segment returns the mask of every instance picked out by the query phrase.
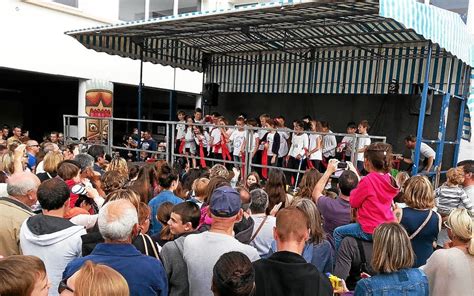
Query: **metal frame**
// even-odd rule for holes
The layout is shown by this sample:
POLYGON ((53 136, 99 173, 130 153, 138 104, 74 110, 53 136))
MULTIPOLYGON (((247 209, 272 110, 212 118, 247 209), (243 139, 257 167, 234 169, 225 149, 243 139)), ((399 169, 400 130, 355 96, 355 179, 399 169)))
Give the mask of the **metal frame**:
MULTIPOLYGON (((120 118, 113 118, 115 117, 106 118, 71 115, 63 115, 64 132, 65 138, 69 143, 79 143, 70 140, 70 122, 71 118, 80 119, 80 118, 89 119, 96 119, 108 121, 110 127, 114 121, 123 121, 139 123, 147 123, 164 125, 166 129, 165 139, 166 145, 166 149, 164 152, 158 151, 153 152, 146 150, 130 148, 114 145, 113 140, 113 136, 109 128, 108 140, 107 144, 96 143, 80 143, 89 145, 100 145, 105 147, 107 152, 110 154, 115 150, 124 150, 136 152, 145 152, 162 156, 168 162, 174 166, 175 159, 179 157, 187 157, 191 159, 202 159, 198 156, 190 156, 183 154, 175 153, 174 145, 175 141, 175 127, 183 122, 171 121, 143 120, 120 118)), ((252 151, 248 151, 247 143, 245 151, 245 174, 247 175, 251 172, 253 168, 277 168, 276 166, 256 164, 252 163, 251 155, 252 151)), ((361 138, 368 138, 379 141, 386 142, 386 136, 361 135, 357 134, 331 133, 331 135, 342 137, 346 136, 350 136, 354 138, 354 147, 358 147, 358 140, 361 138)), ((294 130, 286 129, 279 129, 263 128, 244 126, 247 142, 252 138, 253 134, 258 130, 294 132, 294 130)), ((243 164, 232 160, 227 160, 205 157, 203 160, 227 164, 243 164)), ((288 172, 304 173, 306 171, 293 169, 282 167, 277 167, 282 170, 288 172)), ((357 166, 356 149, 353 149, 351 158, 355 167, 357 166)), ((193 125, 205 127, 211 127, 216 125, 194 123, 193 125)), ((323 136, 327 133, 308 131, 304 132, 308 134, 317 134, 323 136)), ((230 126, 220 125, 218 127, 235 128, 235 126, 230 126)))

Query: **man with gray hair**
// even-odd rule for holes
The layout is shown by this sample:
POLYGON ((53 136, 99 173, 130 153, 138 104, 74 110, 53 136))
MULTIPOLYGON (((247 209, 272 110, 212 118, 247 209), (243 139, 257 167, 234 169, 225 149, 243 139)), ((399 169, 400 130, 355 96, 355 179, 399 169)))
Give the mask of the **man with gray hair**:
POLYGON ((268 254, 270 248, 273 241, 273 229, 276 224, 276 218, 271 215, 266 215, 266 210, 268 206, 269 202, 268 196, 266 192, 262 189, 255 189, 250 192, 250 204, 249 209, 251 212, 251 217, 255 222, 253 231, 250 243, 250 245, 256 248, 260 256, 268 254))
POLYGON ((91 155, 84 153, 78 153, 74 158, 74 160, 78 162, 80 164, 80 168, 82 172, 83 171, 88 168, 89 168, 93 169, 94 165, 94 159, 91 155))
POLYGON ((5 256, 16 255, 21 254, 20 243, 20 228, 23 222, 34 214, 31 208, 37 201, 37 191, 40 181, 37 176, 30 172, 19 172, 21 173, 16 173, 9 177, 7 181, 7 187, 8 197, 0 197, 0 255, 5 256))
POLYGON ((156 259, 152 257, 143 255, 132 245, 132 238, 136 236, 139 232, 138 216, 136 208, 127 200, 115 200, 107 203, 99 210, 98 224, 99 230, 106 243, 101 243, 96 246, 90 255, 76 259, 68 264, 63 274, 63 282, 73 275, 88 260, 93 261, 91 262, 104 264, 114 269, 124 277, 128 284, 130 291, 130 295, 168 295, 168 287, 166 275, 162 264, 156 259))

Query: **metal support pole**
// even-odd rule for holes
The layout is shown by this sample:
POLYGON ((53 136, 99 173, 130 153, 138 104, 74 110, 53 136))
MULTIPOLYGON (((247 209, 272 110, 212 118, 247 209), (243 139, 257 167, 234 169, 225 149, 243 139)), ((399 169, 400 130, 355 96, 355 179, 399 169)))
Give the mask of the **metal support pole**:
POLYGON ((465 99, 461 101, 461 103, 459 117, 458 123, 457 134, 456 139, 457 143, 455 146, 454 154, 453 159, 453 168, 457 165, 460 147, 461 141, 462 132, 464 123, 464 116, 466 103, 467 99, 465 99))
POLYGON ((171 142, 168 149, 169 149, 169 154, 171 159, 170 160, 171 167, 175 166, 174 165, 174 158, 175 137, 175 127, 173 123, 171 125, 170 123, 171 129, 170 128, 171 138, 171 142))
MULTIPOLYGON (((250 159, 252 154, 251 147, 252 149, 252 145, 251 141, 253 141, 253 130, 249 130, 246 125, 245 127, 246 137, 246 145, 247 149, 244 150, 245 160, 245 164, 244 162, 245 168, 245 177, 249 176, 249 175, 251 171, 250 164, 250 159)), ((246 179, 242 179, 245 184, 246 184, 246 179)))
POLYGON ((66 127, 66 117, 67 116, 63 115, 63 130, 64 138, 65 142, 66 142, 69 136, 69 132, 67 128, 66 127))
POLYGON ((417 136, 415 149, 415 153, 413 161, 412 171, 412 175, 416 175, 418 172, 418 168, 420 157, 420 151, 423 135, 424 122, 426 110, 429 82, 429 78, 431 62, 432 52, 432 46, 431 41, 428 45, 428 53, 427 57, 425 74, 422 95, 422 100, 420 106, 417 131, 417 136))
MULTIPOLYGON (((137 113, 138 118, 137 119, 139 120, 137 125, 138 131, 138 144, 137 148, 140 148, 141 144, 141 124, 140 120, 142 119, 142 102, 143 82, 143 64, 144 46, 144 42, 143 40, 141 44, 139 44, 140 50, 140 79, 138 89, 138 115, 137 113)), ((137 157, 140 162, 141 158, 139 152, 137 155, 139 157, 137 157)))
POLYGON ((358 134, 354 134, 353 136, 353 140, 351 149, 351 160, 355 168, 357 168, 357 163, 358 159, 357 158, 358 154, 357 152, 359 143, 359 139, 357 135, 358 134))
POLYGON ((465 80, 463 94, 462 93, 463 98, 461 101, 460 111, 458 121, 458 126, 456 138, 456 143, 457 143, 454 148, 455 149, 453 159, 453 168, 457 165, 460 147, 462 139, 461 140, 463 130, 464 122, 464 115, 467 101, 471 87, 470 84, 471 78, 471 74, 469 70, 469 67, 466 67, 465 76, 465 80))
POLYGON ((168 123, 166 123, 166 129, 165 134, 166 132, 165 138, 166 148, 166 157, 165 159, 167 163, 170 163, 170 156, 169 149, 172 147, 170 143, 170 136, 169 138, 170 131, 170 127, 168 123))
POLYGON ((443 97, 441 109, 440 114, 439 129, 438 136, 438 140, 436 152, 436 157, 434 163, 434 167, 437 173, 436 177, 439 178, 439 173, 441 169, 443 154, 445 142, 446 132, 447 121, 449 108, 450 97, 451 97, 449 93, 446 93, 443 97))
POLYGON ((112 153, 112 144, 113 146, 112 139, 112 135, 111 130, 112 124, 112 120, 111 118, 107 118, 108 123, 107 138, 107 147, 109 155, 113 156, 112 153))

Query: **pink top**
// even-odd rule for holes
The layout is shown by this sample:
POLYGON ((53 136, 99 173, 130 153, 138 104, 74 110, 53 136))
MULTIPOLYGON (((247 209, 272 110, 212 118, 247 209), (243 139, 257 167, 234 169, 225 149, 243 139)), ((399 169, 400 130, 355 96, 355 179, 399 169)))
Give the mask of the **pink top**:
POLYGON ((375 228, 381 224, 387 222, 391 222, 395 221, 395 217, 392 211, 391 207, 394 197, 398 194, 399 190, 394 180, 389 173, 385 174, 371 172, 362 179, 357 187, 351 191, 350 198, 350 204, 352 208, 358 209, 358 221, 362 229, 365 233, 372 234, 375 228))

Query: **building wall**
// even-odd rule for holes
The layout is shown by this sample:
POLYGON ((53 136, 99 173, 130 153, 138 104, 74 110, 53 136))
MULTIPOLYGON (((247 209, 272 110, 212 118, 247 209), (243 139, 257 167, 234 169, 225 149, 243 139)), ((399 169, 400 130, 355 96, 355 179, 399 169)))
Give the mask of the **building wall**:
MULTIPOLYGON (((0 26, 2 30, 2 44, 0 58, 0 67, 87 79, 93 78, 102 79, 125 84, 138 84, 140 65, 139 61, 109 55, 84 48, 79 42, 64 34, 65 31, 77 29, 107 25, 107 21, 118 22, 118 0, 81 0, 79 9, 65 7, 65 11, 43 7, 32 3, 40 3, 48 1, 30 0, 25 1, 15 0, 1 0, 0 5, 0 26), (103 20, 93 19, 99 15, 103 20)), ((202 86, 202 74, 149 63, 144 64, 143 81, 146 86, 165 89, 175 89, 179 91, 194 93, 200 93, 202 86)), ((54 3, 50 3, 50 7, 62 7, 54 3)))

